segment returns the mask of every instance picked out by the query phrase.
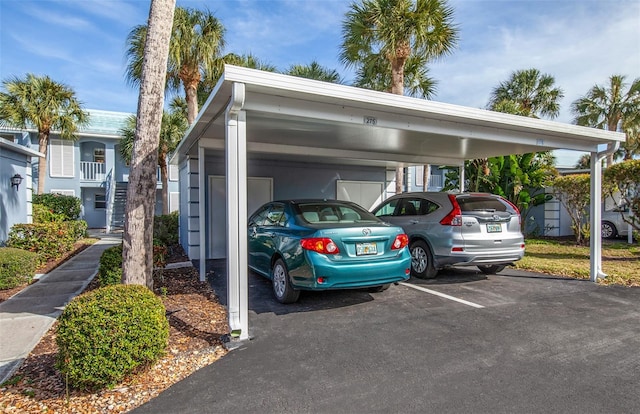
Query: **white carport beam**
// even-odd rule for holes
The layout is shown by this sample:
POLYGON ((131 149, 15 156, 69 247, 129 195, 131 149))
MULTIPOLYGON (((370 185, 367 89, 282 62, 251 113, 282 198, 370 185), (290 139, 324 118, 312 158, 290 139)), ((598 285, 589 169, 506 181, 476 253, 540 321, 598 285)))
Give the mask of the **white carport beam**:
POLYGON ((242 109, 245 101, 245 85, 241 83, 232 83, 232 96, 225 115, 226 139, 226 180, 227 202, 227 268, 229 324, 232 336, 241 340, 248 339, 248 283, 247 238, 246 224, 247 216, 247 161, 246 138, 246 112, 242 109))
POLYGON ((200 281, 206 281, 206 260, 207 256, 206 251, 206 210, 205 196, 206 192, 205 157, 205 148, 199 145, 198 150, 198 198, 199 232, 199 267, 200 281))
POLYGON ((619 142, 615 142, 607 145, 607 150, 600 152, 591 152, 591 158, 590 165, 591 169, 590 190, 590 231, 591 235, 590 240, 590 281, 595 282, 600 278, 605 278, 606 276, 602 269, 602 255, 601 224, 602 186, 602 172, 601 161, 610 154, 614 153, 619 148, 619 142))

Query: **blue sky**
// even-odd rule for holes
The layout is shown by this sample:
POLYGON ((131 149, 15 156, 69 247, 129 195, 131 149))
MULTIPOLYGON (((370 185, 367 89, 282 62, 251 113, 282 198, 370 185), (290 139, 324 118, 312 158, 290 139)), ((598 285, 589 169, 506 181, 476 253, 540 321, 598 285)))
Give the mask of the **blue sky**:
MULTIPOLYGON (((438 82, 438 93, 433 100, 474 107, 484 107, 493 88, 516 70, 536 68, 555 77, 556 83, 565 93, 558 121, 569 123, 573 120, 569 109, 571 102, 583 95, 595 84, 604 84, 611 74, 622 74, 632 79, 640 76, 640 0, 450 0, 460 32, 459 46, 452 55, 431 64, 431 74, 438 82)), ((32 73, 49 76, 72 87, 86 108, 134 112, 137 105, 137 93, 124 80, 126 36, 134 25, 147 23, 150 1, 144 0, 0 0, 0 79, 32 73)), ((294 64, 306 64, 316 60, 326 67, 338 70, 349 82, 353 73, 341 65, 338 57, 342 21, 349 6, 349 1, 333 0, 178 0, 178 5, 211 10, 226 27, 226 52, 251 53, 283 70, 294 64)), ((558 154, 559 163, 565 163, 563 154, 558 154)))

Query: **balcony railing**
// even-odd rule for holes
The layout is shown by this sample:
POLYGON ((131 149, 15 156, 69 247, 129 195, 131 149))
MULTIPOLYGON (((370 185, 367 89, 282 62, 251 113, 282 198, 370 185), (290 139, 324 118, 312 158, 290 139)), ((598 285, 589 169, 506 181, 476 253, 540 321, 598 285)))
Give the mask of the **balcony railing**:
POLYGON ((89 181, 100 182, 104 181, 106 177, 105 164, 101 162, 92 162, 80 161, 81 180, 85 181, 89 181))

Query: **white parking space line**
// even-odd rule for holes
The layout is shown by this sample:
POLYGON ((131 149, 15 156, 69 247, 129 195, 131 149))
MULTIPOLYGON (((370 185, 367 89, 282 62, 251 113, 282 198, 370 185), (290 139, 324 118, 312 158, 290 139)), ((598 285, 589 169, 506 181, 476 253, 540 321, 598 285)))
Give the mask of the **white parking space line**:
POLYGON ((484 308, 484 306, 471 302, 461 299, 448 295, 419 286, 404 282, 399 282, 399 285, 405 286, 414 289, 445 298, 454 301, 476 308, 484 308))

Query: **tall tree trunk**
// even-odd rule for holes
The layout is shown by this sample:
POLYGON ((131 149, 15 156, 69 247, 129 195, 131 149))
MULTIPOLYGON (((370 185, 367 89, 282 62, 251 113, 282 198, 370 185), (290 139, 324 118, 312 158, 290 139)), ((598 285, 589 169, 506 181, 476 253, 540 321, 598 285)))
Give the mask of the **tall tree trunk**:
POLYGON ((125 211, 125 220, 123 240, 123 271, 122 282, 126 284, 138 284, 153 288, 153 225, 156 185, 156 170, 158 163, 158 149, 163 110, 165 82, 170 38, 176 0, 151 0, 147 36, 145 47, 138 105, 136 133, 133 148, 129 179, 129 189, 125 211))
POLYGON ((425 164, 423 167, 423 191, 428 191, 430 180, 430 175, 431 169, 430 164, 425 164))
POLYGON ((39 150, 45 157, 39 157, 38 168, 38 187, 37 194, 44 194, 45 183, 45 179, 47 172, 47 159, 48 149, 49 133, 41 131, 39 131, 39 150))
MULTIPOLYGON (((404 91, 404 64, 407 59, 396 58, 391 60, 392 78, 391 93, 403 95, 404 91)), ((404 167, 399 165, 396 169, 396 194, 404 193, 404 167)))

